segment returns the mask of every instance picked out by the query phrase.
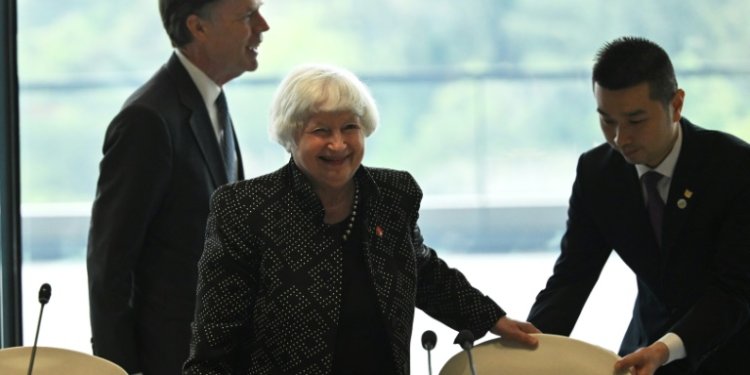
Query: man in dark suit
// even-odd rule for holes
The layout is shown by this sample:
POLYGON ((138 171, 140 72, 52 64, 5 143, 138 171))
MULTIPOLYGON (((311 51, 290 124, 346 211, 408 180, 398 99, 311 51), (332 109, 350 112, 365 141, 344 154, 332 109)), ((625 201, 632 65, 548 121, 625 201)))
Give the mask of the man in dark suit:
POLYGON ((658 45, 641 38, 621 38, 604 45, 593 68, 593 87, 602 130, 607 142, 580 156, 569 206, 567 228, 561 244, 561 253, 545 288, 539 293, 528 319, 543 332, 569 335, 613 248, 636 275, 638 292, 631 321, 621 345, 620 354, 626 356, 615 365, 619 368, 632 367, 636 374, 747 374, 750 346, 750 145, 728 134, 699 128, 681 116, 685 94, 678 86, 669 56, 658 45))
POLYGON ((96 198, 93 205, 87 259, 93 352, 120 365, 130 374, 161 375, 179 374, 189 352, 190 328, 194 310, 198 260, 202 251, 210 196, 218 186, 243 178, 242 162, 221 86, 245 72, 257 69, 257 49, 269 27, 259 10, 260 0, 160 0, 159 5, 164 26, 175 50, 168 62, 147 82, 128 98, 120 112, 109 125, 105 137, 96 198))

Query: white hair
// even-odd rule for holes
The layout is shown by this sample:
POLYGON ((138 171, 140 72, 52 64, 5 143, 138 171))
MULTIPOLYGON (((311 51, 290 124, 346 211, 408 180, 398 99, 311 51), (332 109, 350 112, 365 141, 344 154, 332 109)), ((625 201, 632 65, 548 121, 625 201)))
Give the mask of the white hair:
POLYGON ((378 126, 379 116, 375 102, 368 89, 354 74, 347 70, 332 65, 314 64, 307 64, 296 67, 283 79, 274 96, 270 113, 269 137, 279 143, 290 153, 295 146, 295 136, 303 127, 312 114, 323 112, 347 111, 354 114, 360 118, 365 136, 372 134, 378 126))

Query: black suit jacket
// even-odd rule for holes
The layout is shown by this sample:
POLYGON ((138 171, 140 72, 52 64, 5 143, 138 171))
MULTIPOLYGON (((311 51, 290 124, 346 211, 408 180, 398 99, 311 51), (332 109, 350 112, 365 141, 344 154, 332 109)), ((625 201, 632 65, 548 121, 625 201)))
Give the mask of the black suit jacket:
POLYGON ((744 374, 750 353, 750 331, 747 326, 750 315, 750 147, 744 142, 728 134, 701 129, 682 119, 683 142, 665 207, 662 238, 663 246, 659 248, 649 222, 640 184, 635 167, 627 163, 619 153, 606 144, 584 153, 580 158, 569 207, 567 229, 562 241, 561 253, 545 289, 540 292, 528 319, 544 332, 569 335, 613 248, 637 276, 638 293, 631 321, 622 343, 620 354, 624 355, 652 343, 668 332, 674 332, 683 340, 688 357, 664 367, 657 374, 744 374))
MULTIPOLYGON (((202 251, 210 196, 217 187, 228 181, 220 150, 204 101, 188 73, 175 54, 168 62, 127 100, 106 131, 96 197, 93 206, 89 236, 87 264, 89 281, 90 313, 94 354, 111 360, 131 372, 160 375, 178 374, 189 350, 189 324, 193 316, 197 275, 197 263, 202 251)), ((239 176, 243 175, 239 158, 239 176)))
MULTIPOLYGON (((185 374, 329 374, 331 369, 343 289, 342 244, 339 237, 326 232, 323 225, 324 209, 306 179, 292 162, 279 170, 266 176, 221 187, 213 196, 207 232, 206 248, 199 264, 199 284, 190 360, 186 363, 185 374)), ((454 329, 471 329, 476 337, 482 337, 504 313, 493 301, 472 287, 461 273, 448 267, 424 242, 417 226, 418 211, 422 195, 420 188, 407 172, 361 167, 356 174, 366 209, 356 220, 364 220, 362 248, 383 322, 362 322, 362 324, 385 324, 396 374, 408 374, 410 369, 409 352, 415 306, 454 329)))

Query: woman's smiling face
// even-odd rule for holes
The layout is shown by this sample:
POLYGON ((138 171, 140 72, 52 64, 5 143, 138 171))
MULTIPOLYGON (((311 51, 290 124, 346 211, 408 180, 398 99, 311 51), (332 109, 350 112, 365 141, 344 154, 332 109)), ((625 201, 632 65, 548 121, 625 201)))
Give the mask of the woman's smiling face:
POLYGON ((335 111, 333 112, 321 112, 311 115, 295 138, 295 144, 292 154, 293 159, 298 168, 309 178, 315 190, 324 189, 342 189, 351 181, 355 173, 361 164, 364 154, 364 134, 360 117, 348 111, 335 111))

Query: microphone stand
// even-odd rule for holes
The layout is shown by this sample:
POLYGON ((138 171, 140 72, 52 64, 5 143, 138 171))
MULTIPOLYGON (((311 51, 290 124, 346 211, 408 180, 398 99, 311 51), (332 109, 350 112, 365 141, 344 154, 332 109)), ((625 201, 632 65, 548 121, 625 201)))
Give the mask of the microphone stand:
POLYGON ((461 330, 458 334, 454 342, 455 344, 459 344, 467 353, 471 375, 477 375, 472 355, 471 348, 473 347, 474 337, 470 330, 461 330))
POLYGON ((428 362, 428 374, 431 375, 432 375, 431 357, 431 351, 429 350, 427 350, 428 362))
POLYGON ((38 322, 36 330, 34 343, 32 349, 29 366, 28 370, 27 375, 31 375, 32 373, 35 357, 37 348, 37 344, 40 328, 41 321, 44 308, 46 304, 49 300, 51 295, 51 286, 45 282, 41 287, 39 291, 39 301, 41 305, 40 312, 38 319, 38 322))
POLYGON ((428 358, 428 369, 429 375, 432 375, 431 356, 431 350, 436 346, 437 337, 435 333, 430 330, 426 330, 423 334, 421 338, 423 348, 426 349, 428 358))
POLYGON ((468 357, 469 361, 470 370, 472 375, 477 375, 472 355, 471 348, 467 349, 465 349, 468 357))

